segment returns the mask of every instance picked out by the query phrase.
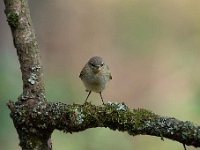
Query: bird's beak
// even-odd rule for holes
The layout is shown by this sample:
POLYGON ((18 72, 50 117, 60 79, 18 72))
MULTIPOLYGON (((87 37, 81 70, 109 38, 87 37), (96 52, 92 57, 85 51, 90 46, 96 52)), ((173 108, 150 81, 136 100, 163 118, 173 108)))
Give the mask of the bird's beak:
POLYGON ((101 70, 101 66, 99 65, 97 65, 97 70, 100 71, 101 70))
POLYGON ((101 66, 100 65, 96 65, 93 71, 95 72, 93 73, 99 73, 97 72, 101 71, 101 66))

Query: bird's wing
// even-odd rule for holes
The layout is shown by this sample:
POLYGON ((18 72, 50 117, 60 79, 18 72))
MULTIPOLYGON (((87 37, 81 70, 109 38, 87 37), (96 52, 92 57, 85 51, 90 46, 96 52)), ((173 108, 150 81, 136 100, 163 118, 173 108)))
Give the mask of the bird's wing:
POLYGON ((109 77, 111 81, 112 77, 111 73, 110 72, 109 77))
POLYGON ((82 78, 84 75, 83 69, 80 73, 79 78, 82 78))
POLYGON ((87 64, 86 64, 81 71, 79 77, 80 78, 82 79, 85 75, 87 72, 88 68, 87 64))

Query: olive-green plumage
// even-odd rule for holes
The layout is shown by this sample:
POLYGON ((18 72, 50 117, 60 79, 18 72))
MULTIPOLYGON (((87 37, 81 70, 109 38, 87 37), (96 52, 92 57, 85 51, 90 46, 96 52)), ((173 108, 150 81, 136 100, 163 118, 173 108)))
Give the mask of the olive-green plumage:
POLYGON ((89 60, 83 68, 79 76, 83 82, 86 88, 86 91, 89 92, 87 97, 85 101, 87 101, 88 98, 91 93, 91 92, 95 92, 100 94, 102 101, 104 104, 103 98, 101 94, 101 92, 105 89, 106 85, 107 82, 112 79, 111 73, 110 72, 108 66, 104 63, 102 58, 97 56, 95 56, 89 59, 89 60))

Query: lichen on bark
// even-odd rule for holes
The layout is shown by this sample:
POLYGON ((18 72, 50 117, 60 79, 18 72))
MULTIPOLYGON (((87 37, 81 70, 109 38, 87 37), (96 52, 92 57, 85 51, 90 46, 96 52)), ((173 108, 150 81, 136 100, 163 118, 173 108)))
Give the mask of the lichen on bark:
POLYGON ((122 132, 126 132, 133 136, 140 135, 151 135, 178 141, 179 142, 188 145, 192 145, 196 147, 200 147, 200 127, 195 125, 188 121, 183 122, 174 118, 168 117, 163 117, 156 114, 150 111, 143 109, 131 109, 124 103, 111 103, 111 102, 101 106, 95 106, 90 103, 86 103, 82 105, 76 104, 68 105, 60 102, 56 103, 48 102, 40 102, 32 106, 31 110, 29 106, 25 106, 18 103, 13 104, 11 101, 10 105, 12 110, 11 115, 12 119, 16 121, 18 125, 26 127, 28 133, 35 134, 35 136, 42 137, 43 133, 47 133, 44 135, 50 135, 56 129, 63 131, 67 133, 77 132, 85 130, 89 128, 104 127, 109 128, 112 130, 117 130, 122 132))
POLYGON ((20 98, 18 99, 22 100, 26 100, 30 98, 35 99, 41 100, 45 100, 45 93, 43 79, 42 80, 43 75, 39 49, 32 23, 29 10, 27 1, 25 0, 4 0, 5 6, 5 13, 7 17, 8 24, 10 25, 13 37, 14 45, 17 51, 18 56, 20 64, 21 72, 22 72, 23 88, 23 92, 20 98))

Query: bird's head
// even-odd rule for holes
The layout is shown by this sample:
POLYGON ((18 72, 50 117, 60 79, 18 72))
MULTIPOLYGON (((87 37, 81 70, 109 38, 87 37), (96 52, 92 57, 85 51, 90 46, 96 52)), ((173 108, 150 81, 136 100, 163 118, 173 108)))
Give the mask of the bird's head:
POLYGON ((94 73, 99 73, 97 72, 101 71, 105 64, 104 63, 102 58, 97 56, 93 56, 95 57, 90 58, 88 62, 88 64, 91 69, 94 73))

